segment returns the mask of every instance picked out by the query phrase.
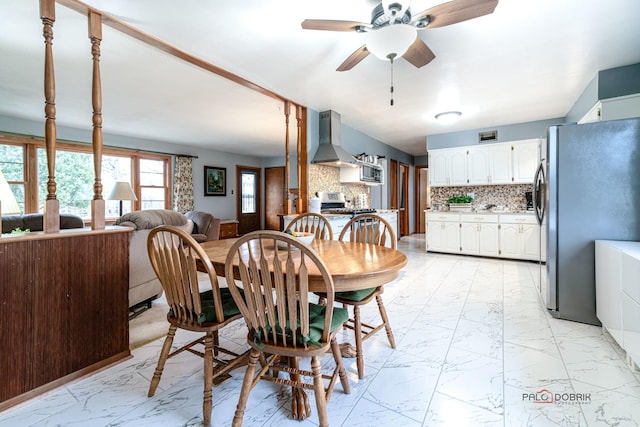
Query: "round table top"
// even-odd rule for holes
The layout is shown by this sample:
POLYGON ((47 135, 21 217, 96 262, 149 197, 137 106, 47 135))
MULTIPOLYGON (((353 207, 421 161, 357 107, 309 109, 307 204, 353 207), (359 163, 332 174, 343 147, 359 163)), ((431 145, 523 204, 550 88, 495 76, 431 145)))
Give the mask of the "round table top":
MULTIPOLYGON (((325 263, 333 279, 336 292, 364 289, 382 285, 393 280, 399 275, 399 271, 407 264, 407 256, 398 250, 376 245, 332 240, 326 240, 314 239, 310 246, 325 263)), ((201 245, 209 257, 218 275, 224 276, 224 266, 229 249, 237 239, 224 239, 215 241, 203 242, 201 245)))

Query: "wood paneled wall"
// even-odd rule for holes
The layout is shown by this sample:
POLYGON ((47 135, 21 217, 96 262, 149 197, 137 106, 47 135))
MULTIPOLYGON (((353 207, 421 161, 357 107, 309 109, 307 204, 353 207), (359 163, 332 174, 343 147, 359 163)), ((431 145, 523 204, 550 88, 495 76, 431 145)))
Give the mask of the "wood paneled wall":
POLYGON ((3 319, 0 328, 0 411, 69 380, 129 357, 128 306, 129 234, 126 230, 109 230, 101 232, 86 231, 28 236, 0 240, 0 301, 3 319))

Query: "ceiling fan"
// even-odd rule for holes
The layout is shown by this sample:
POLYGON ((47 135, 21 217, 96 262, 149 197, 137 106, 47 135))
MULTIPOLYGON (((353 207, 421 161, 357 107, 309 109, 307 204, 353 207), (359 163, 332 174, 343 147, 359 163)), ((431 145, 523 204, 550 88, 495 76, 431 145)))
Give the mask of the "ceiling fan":
POLYGON ((384 60, 388 59, 392 63, 395 58, 402 57, 419 69, 430 62, 436 57, 431 50, 417 35, 417 30, 442 27, 493 13, 499 0, 454 0, 435 6, 416 14, 412 14, 409 0, 383 0, 372 10, 370 23, 350 21, 309 19, 302 21, 302 29, 368 33, 367 43, 355 51, 338 67, 336 71, 346 71, 351 69, 371 53, 384 60))

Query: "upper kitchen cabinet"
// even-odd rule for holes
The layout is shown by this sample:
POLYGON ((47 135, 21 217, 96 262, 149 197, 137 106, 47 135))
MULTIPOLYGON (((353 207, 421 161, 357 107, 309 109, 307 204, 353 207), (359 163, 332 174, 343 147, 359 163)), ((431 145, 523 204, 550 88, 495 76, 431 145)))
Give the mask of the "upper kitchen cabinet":
POLYGON ((577 123, 585 123, 610 120, 626 119, 627 118, 640 117, 640 94, 633 94, 598 101, 577 123))
POLYGON ((458 186, 467 185, 467 149, 466 148, 457 148, 434 150, 428 154, 429 174, 430 186, 458 186))
POLYGON ((512 157, 512 178, 511 182, 515 184, 522 183, 533 183, 535 173, 539 163, 540 141, 539 139, 530 139, 511 143, 512 157))
POLYGON ((540 139, 535 139, 446 149, 440 149, 429 151, 429 158, 430 186, 494 185, 501 184, 511 184, 532 183, 536 169, 540 160, 539 152, 540 148, 540 139))
POLYGON ((467 161, 468 185, 505 184, 510 183, 512 178, 511 169, 511 151, 510 147, 503 144, 493 144, 485 146, 474 146, 468 147, 467 154, 467 161))

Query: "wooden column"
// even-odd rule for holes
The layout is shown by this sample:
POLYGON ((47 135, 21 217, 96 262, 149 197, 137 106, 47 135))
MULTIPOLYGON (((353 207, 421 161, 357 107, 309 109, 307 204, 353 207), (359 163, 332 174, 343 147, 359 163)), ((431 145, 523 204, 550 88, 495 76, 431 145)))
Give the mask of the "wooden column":
POLYGON ((55 83, 53 53, 52 45, 53 35, 53 24, 55 21, 55 4, 54 0, 40 0, 40 13, 43 24, 43 35, 45 43, 44 85, 45 105, 45 139, 48 171, 47 192, 47 196, 44 205, 44 209, 43 228, 45 233, 58 232, 60 228, 59 209, 59 202, 56 197, 55 165, 56 143, 56 132, 55 83))
POLYGON ((290 105, 291 105, 290 101, 284 101, 285 127, 285 172, 284 193, 285 197, 284 210, 284 214, 287 215, 291 213, 291 204, 289 195, 290 189, 290 160, 289 137, 289 127, 290 105))
POLYGON ((297 132, 297 157, 298 161, 297 165, 298 177, 298 189, 299 193, 298 204, 298 213, 304 213, 308 212, 308 203, 309 199, 308 188, 308 156, 306 138, 306 108, 299 105, 296 105, 297 132))
POLYGON ((102 16, 91 10, 88 14, 88 22, 89 26, 88 31, 92 46, 91 50, 93 63, 92 94, 92 98, 93 114, 92 118, 93 126, 92 141, 94 166, 94 196, 91 203, 92 225, 92 229, 99 230, 105 228, 105 202, 102 196, 103 187, 101 179, 101 166, 103 145, 102 124, 102 98, 100 68, 100 45, 102 37, 102 16))

